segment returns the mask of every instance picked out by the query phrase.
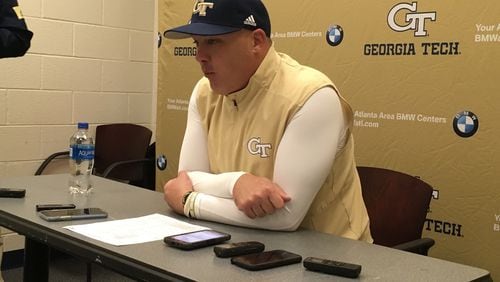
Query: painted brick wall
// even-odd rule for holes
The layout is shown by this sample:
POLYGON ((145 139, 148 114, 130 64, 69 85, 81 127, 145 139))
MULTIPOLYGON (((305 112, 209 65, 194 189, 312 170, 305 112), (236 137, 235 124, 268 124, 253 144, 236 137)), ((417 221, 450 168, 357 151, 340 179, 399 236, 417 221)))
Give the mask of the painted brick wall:
MULTIPOLYGON (((19 0, 29 28, 34 34, 29 52, 22 58, 0 59, 0 177, 23 175, 32 175, 44 158, 56 151, 67 150, 70 135, 76 130, 76 122, 89 121, 92 131, 100 123, 130 122, 145 125, 155 130, 157 56, 156 47, 156 0, 19 0)), ((68 162, 64 161, 57 169, 65 170, 68 162)))

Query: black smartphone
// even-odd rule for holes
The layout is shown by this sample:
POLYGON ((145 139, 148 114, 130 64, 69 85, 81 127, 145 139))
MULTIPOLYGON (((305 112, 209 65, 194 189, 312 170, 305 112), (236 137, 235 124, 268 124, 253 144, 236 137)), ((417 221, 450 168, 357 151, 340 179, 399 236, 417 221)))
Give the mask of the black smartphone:
POLYGON ((307 257, 303 262, 304 267, 309 270, 314 271, 330 274, 352 278, 357 278, 361 271, 361 265, 331 260, 321 258, 311 257, 307 257))
POLYGON ((164 238, 164 242, 169 246, 185 250, 190 250, 208 246, 214 245, 230 240, 231 236, 230 234, 225 233, 214 230, 200 230, 202 231, 197 231, 180 234, 176 235, 168 236, 164 238))
POLYGON ((63 209, 74 209, 77 207, 73 204, 37 204, 36 207, 36 211, 50 210, 63 209))
POLYGON ((269 251, 244 255, 231 258, 231 263, 248 270, 254 271, 272 268, 287 265, 298 263, 302 262, 302 258, 300 255, 283 250, 273 250, 269 251))
POLYGON ((80 209, 68 209, 48 210, 44 210, 37 213, 43 219, 47 221, 64 221, 86 219, 105 218, 109 215, 106 212, 98 208, 84 208, 80 209))
POLYGON ((246 242, 241 242, 229 243, 215 246, 213 250, 217 257, 225 258, 243 255, 252 253, 256 253, 261 252, 265 249, 265 245, 259 242, 255 241, 244 241, 246 242))
POLYGON ((0 197, 13 198, 21 198, 25 197, 26 191, 25 189, 9 188, 0 188, 0 197))

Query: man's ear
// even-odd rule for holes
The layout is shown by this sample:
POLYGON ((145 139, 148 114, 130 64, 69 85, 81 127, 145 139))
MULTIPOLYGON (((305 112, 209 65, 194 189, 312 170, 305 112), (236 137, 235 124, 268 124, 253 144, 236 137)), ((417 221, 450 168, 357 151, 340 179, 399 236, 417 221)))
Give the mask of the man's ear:
POLYGON ((269 38, 268 39, 265 33, 262 29, 257 29, 252 32, 253 36, 253 40, 254 48, 261 49, 265 47, 267 47, 269 38))

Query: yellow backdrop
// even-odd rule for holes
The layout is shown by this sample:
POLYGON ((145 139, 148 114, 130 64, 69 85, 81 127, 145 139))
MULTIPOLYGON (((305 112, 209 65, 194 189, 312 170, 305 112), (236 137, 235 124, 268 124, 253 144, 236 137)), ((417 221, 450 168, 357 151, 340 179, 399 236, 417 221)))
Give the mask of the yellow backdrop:
MULTIPOLYGON (((329 75, 355 110, 355 126, 356 154, 358 165, 389 168, 420 177, 435 188, 423 235, 436 239, 436 244, 431 250, 431 256, 488 269, 495 279, 500 277, 500 185, 495 175, 500 172, 500 125, 495 119, 500 100, 500 3, 496 0, 478 1, 415 1, 411 2, 342 0, 336 1, 293 0, 285 1, 264 1, 271 15, 273 39, 277 50, 287 53, 302 63, 316 68, 329 75)), ((186 121, 187 105, 192 88, 202 74, 194 58, 196 51, 190 39, 173 41, 163 38, 159 51, 159 79, 157 143, 157 153, 167 155, 168 169, 158 172, 158 188, 176 174, 180 147, 186 121)), ((159 29, 162 34, 166 29, 188 22, 194 1, 159 0, 159 29)))

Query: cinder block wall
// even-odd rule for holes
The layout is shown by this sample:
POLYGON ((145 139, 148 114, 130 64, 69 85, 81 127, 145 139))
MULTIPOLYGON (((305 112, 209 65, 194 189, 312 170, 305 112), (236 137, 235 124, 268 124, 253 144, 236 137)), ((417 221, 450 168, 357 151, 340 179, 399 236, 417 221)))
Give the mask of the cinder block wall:
MULTIPOLYGON (((30 29, 34 32, 31 50, 22 58, 0 59, 0 177, 33 175, 41 162, 51 153, 68 149, 69 138, 76 129, 76 122, 87 121, 94 132, 96 125, 106 123, 129 122, 145 125, 155 132, 156 122, 157 28, 157 0, 18 0, 30 29)), ((2 239, 6 253, 23 248, 23 237, 0 227, 0 257, 2 253, 2 239)), ((67 172, 68 160, 61 160, 48 168, 47 172, 67 172)))
MULTIPOLYGON (((0 59, 0 177, 32 175, 44 158, 56 151, 67 150, 70 135, 76 130, 76 122, 88 121, 93 131, 96 125, 105 123, 130 122, 148 126, 154 131, 155 127, 157 58, 156 48, 156 0, 18 0, 30 29, 34 32, 31 50, 22 58, 0 59)), ((67 160, 61 168, 67 168, 67 160)))

